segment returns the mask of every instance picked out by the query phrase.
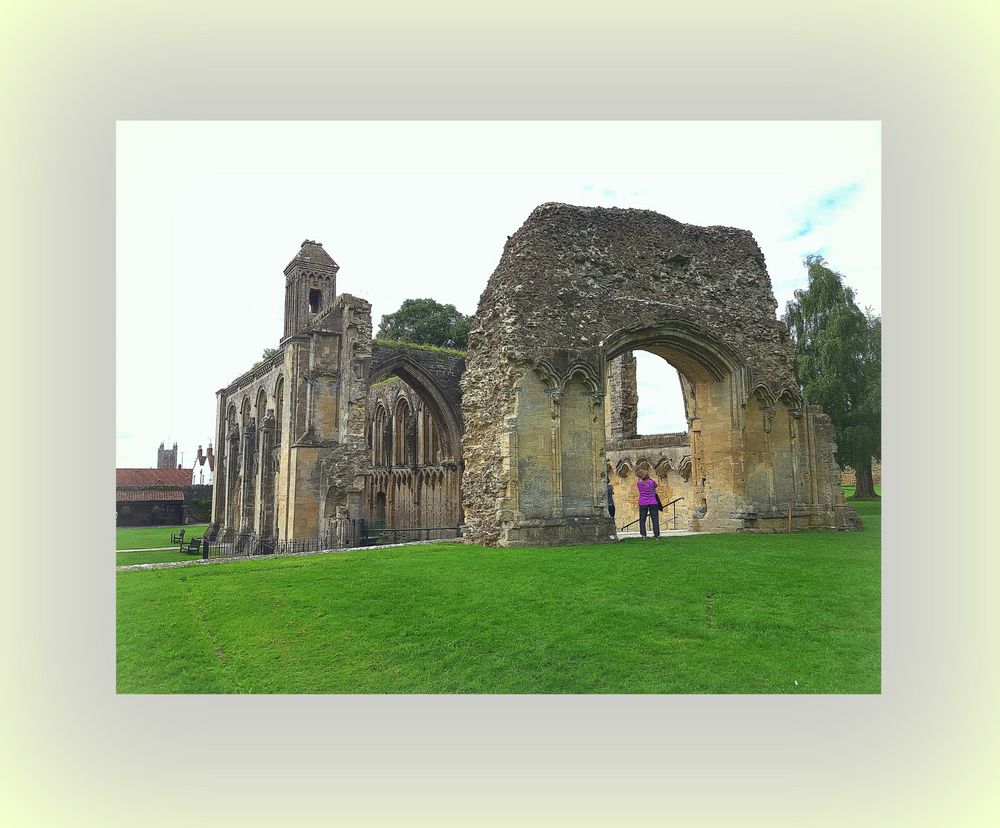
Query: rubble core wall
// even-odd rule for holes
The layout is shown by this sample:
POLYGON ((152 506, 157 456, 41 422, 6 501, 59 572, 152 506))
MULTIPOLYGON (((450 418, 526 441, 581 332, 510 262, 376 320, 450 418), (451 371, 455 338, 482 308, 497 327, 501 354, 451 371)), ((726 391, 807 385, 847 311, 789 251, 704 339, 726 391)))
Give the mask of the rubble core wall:
MULTIPOLYGON (((784 502, 810 525, 844 528, 850 521, 832 489, 835 482, 826 462, 832 443, 829 431, 804 412, 793 369, 793 349, 783 325, 775 318, 776 304, 761 252, 749 231, 687 225, 649 211, 543 204, 508 241, 483 294, 470 336, 466 370, 461 382, 465 425, 463 501, 467 541, 489 544, 559 543, 604 539, 611 528, 598 480, 605 468, 607 431, 620 440, 634 435, 631 399, 607 405, 607 363, 641 348, 664 357, 684 376, 691 459, 689 501, 691 529, 730 530, 769 528, 784 502), (594 480, 579 480, 587 471, 577 455, 585 443, 595 452, 594 480), (746 429, 746 406, 755 393, 766 409, 746 429), (578 377, 587 384, 592 408, 584 415, 578 377), (590 486, 597 492, 588 507, 581 494, 590 486)), ((629 368, 626 357, 612 372, 612 387, 629 368)))

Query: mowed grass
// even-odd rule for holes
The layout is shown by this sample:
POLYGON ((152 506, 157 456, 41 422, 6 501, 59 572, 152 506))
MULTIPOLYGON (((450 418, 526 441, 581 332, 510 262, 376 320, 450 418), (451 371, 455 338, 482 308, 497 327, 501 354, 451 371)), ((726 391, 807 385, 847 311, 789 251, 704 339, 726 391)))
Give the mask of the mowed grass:
POLYGON ((123 566, 139 564, 194 560, 201 559, 201 553, 188 553, 180 551, 178 545, 170 549, 142 551, 116 550, 116 566, 123 566))
MULTIPOLYGON (((843 486, 844 496, 849 499, 853 498, 855 494, 856 488, 855 486, 843 486)), ((877 495, 881 496, 881 484, 874 485, 874 490, 877 495)), ((853 500, 852 501, 852 505, 856 505, 853 500)), ((859 501, 858 502, 863 503, 866 501, 859 501)))
POLYGON ((553 549, 501 549, 445 544, 157 570, 117 573, 117 686, 122 693, 875 693, 880 691, 880 503, 859 502, 866 528, 862 533, 815 532, 786 535, 710 535, 553 549))
POLYGON ((141 527, 116 527, 116 549, 150 549, 159 547, 178 546, 171 543, 170 538, 172 534, 178 534, 181 530, 185 530, 185 539, 203 536, 208 524, 194 524, 196 525, 141 527))

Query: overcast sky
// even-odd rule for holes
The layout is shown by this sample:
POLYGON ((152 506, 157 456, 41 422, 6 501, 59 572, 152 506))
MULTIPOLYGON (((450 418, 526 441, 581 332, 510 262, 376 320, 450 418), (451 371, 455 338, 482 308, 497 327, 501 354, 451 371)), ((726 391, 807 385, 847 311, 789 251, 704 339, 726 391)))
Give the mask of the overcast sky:
MULTIPOLYGON (((875 122, 120 122, 117 131, 117 467, 153 467, 158 443, 177 441, 186 467, 214 435, 215 394, 280 341, 283 321, 284 268, 305 238, 320 241, 340 266, 337 289, 371 301, 375 326, 407 298, 431 297, 471 315, 509 235, 516 231, 534 207, 546 201, 650 209, 690 224, 732 226, 750 230, 763 251, 780 311, 795 289, 805 285, 804 255, 820 252, 856 291, 859 304, 880 313, 880 126, 875 122)), ((660 358, 639 354, 640 433, 685 429, 675 374, 660 358)))

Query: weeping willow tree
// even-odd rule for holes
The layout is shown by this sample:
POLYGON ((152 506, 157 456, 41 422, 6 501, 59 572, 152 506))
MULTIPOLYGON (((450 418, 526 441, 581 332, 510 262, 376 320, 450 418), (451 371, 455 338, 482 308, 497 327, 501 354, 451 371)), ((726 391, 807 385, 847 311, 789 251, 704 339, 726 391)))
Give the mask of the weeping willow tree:
POLYGON ((820 405, 831 418, 837 434, 837 463, 855 468, 857 482, 856 499, 877 498, 872 477, 872 461, 881 459, 881 319, 870 311, 862 311, 856 304, 854 291, 845 284, 841 274, 832 270, 821 256, 811 255, 804 261, 808 274, 808 288, 794 292, 795 299, 787 303, 784 319, 796 348, 795 370, 804 396, 809 403, 820 405))

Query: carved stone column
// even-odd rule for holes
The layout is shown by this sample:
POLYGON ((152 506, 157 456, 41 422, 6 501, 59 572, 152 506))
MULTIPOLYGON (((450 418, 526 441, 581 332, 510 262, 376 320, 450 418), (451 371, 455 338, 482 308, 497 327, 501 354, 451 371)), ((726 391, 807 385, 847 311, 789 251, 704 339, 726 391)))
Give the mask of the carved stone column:
POLYGON ((259 452, 258 462, 260 486, 260 511, 259 533, 262 537, 269 538, 274 534, 273 516, 275 511, 273 507, 275 470, 274 465, 276 458, 273 451, 276 425, 273 409, 268 409, 260 427, 259 452))
POLYGON ((550 456, 551 472, 552 516, 557 517, 563 515, 562 481, 561 430, 560 407, 563 396, 561 392, 553 389, 550 393, 551 439, 551 452, 550 456))
POLYGON ((227 446, 225 462, 226 470, 224 482, 227 488, 227 492, 225 500, 225 512, 223 536, 223 540, 230 540, 237 528, 238 516, 235 512, 236 489, 239 471, 240 453, 240 435, 238 425, 234 424, 227 436, 227 446))
POLYGON ((251 417, 243 435, 242 446, 241 509, 239 532, 253 532, 254 524, 256 482, 255 478, 256 442, 256 419, 251 417))

